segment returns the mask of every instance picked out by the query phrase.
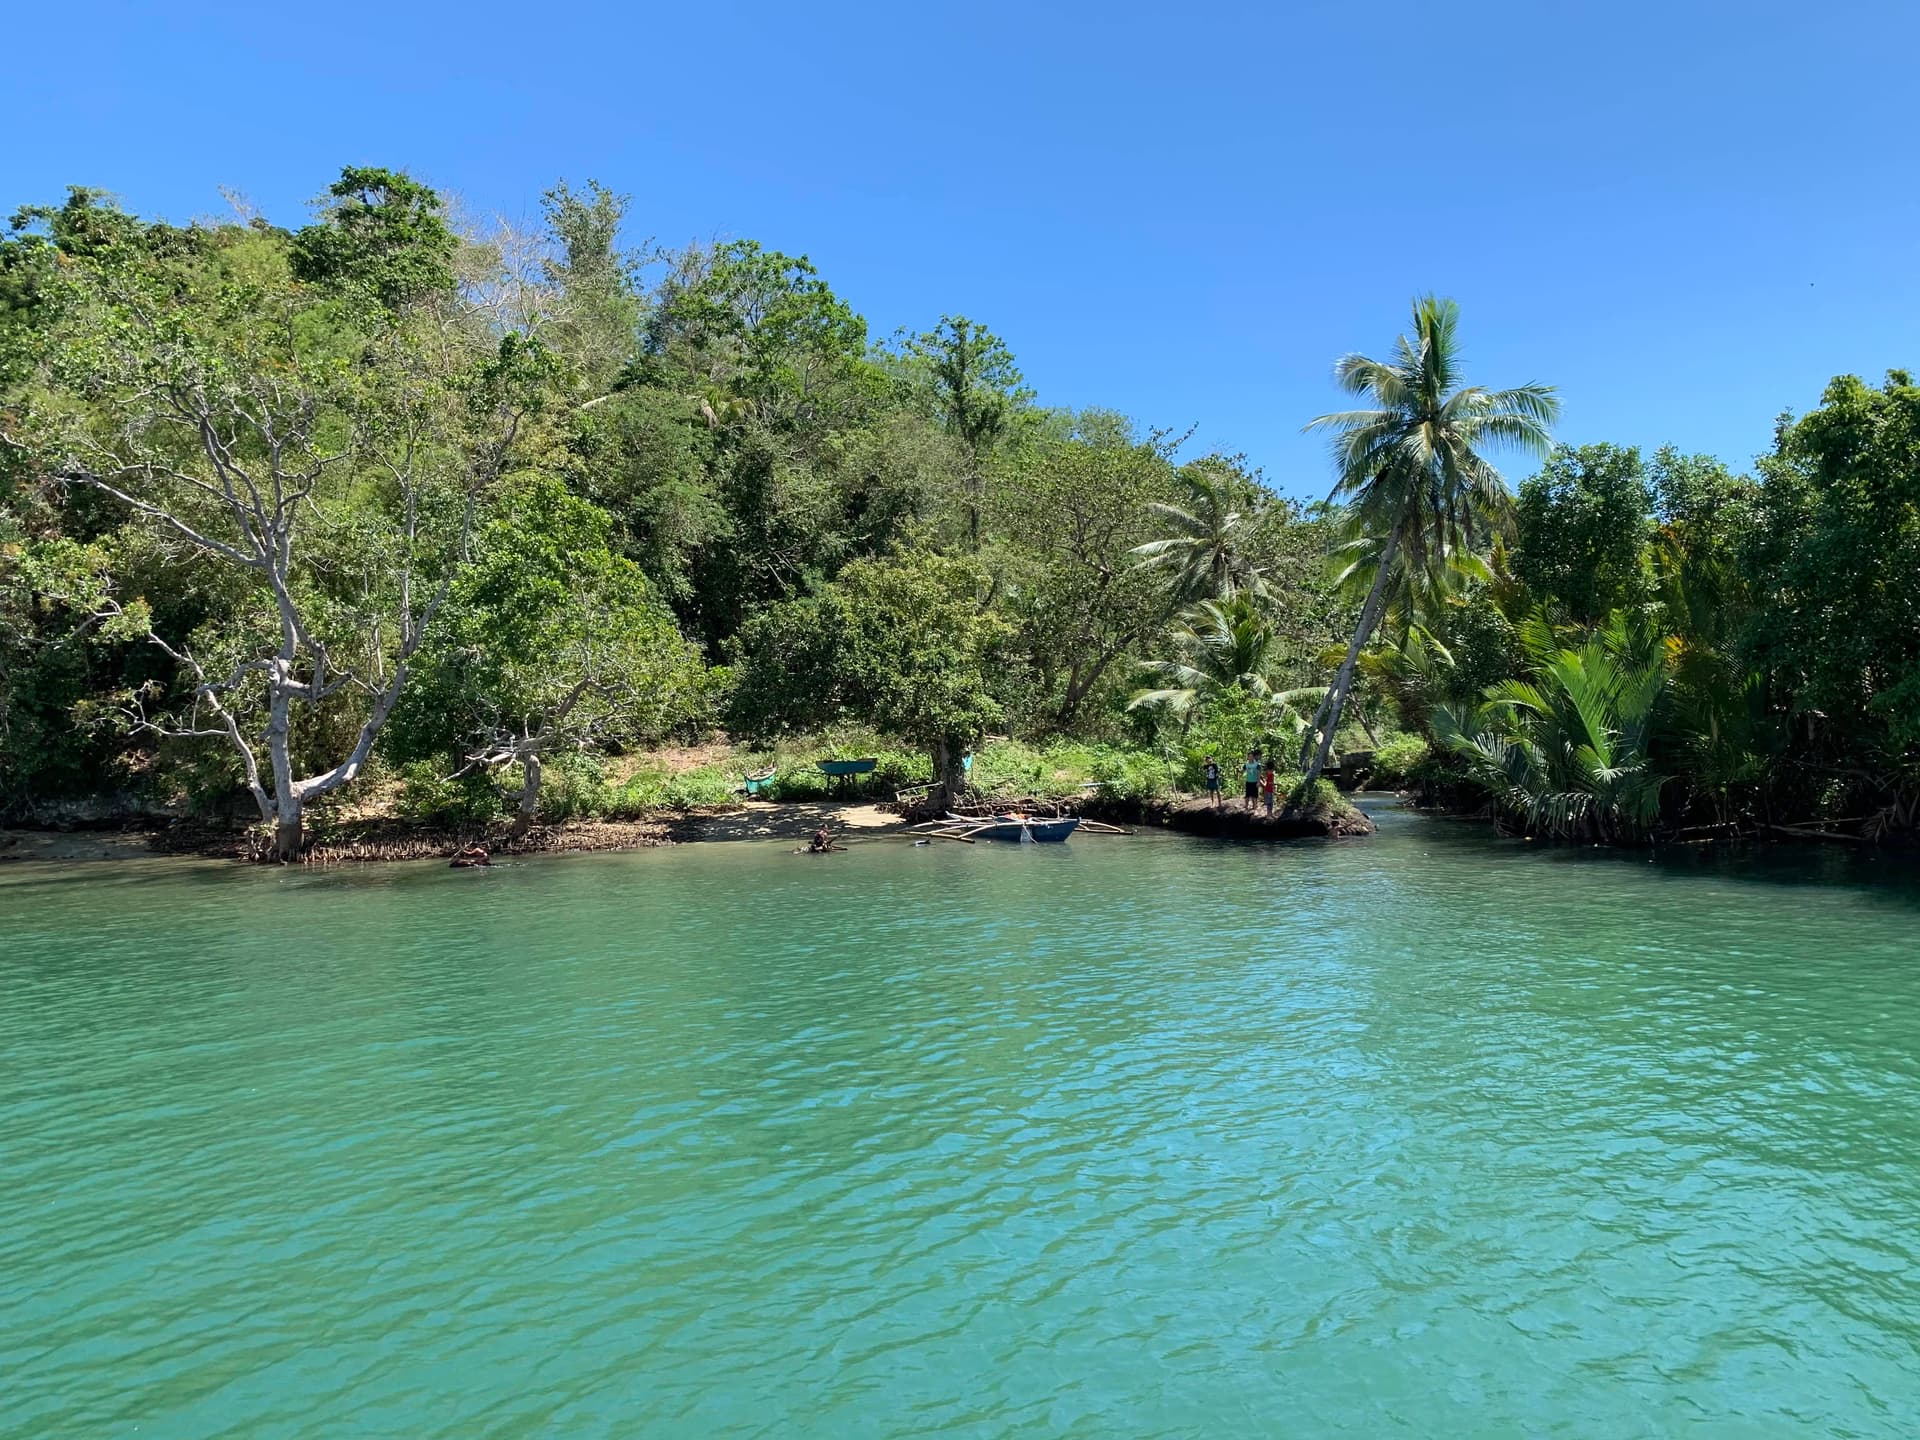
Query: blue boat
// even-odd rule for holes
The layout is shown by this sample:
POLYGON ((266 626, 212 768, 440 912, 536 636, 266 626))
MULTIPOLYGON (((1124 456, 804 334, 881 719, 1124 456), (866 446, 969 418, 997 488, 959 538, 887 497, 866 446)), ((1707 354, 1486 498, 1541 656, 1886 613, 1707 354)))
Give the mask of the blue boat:
POLYGON ((979 817, 965 817, 949 813, 942 827, 966 838, 1017 842, 1048 843, 1065 842, 1080 825, 1080 817, 1032 818, 1008 814, 979 817))

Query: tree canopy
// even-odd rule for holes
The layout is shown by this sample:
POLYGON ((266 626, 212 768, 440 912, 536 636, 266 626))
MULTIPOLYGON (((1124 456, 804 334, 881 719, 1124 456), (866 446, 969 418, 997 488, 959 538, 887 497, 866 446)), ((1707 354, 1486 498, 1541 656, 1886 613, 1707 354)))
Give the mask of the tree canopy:
POLYGON ((1319 768, 1377 749, 1429 795, 1490 806, 1519 829, 1629 840, 1692 829, 1844 824, 1871 836, 1913 830, 1920 808, 1920 390, 1898 370, 1877 386, 1840 376, 1747 476, 1709 457, 1604 444, 1546 450, 1558 400, 1546 386, 1483 389, 1464 370, 1457 306, 1425 296, 1387 359, 1341 358, 1333 379, 1363 405, 1312 421, 1334 437, 1332 496, 1316 506, 1285 498, 1319 488, 1106 410, 1043 407, 999 330, 952 312, 876 345, 855 305, 809 260, 744 238, 668 251, 633 238, 633 201, 597 182, 553 184, 533 228, 466 225, 434 190, 398 169, 352 166, 289 229, 252 215, 180 225, 131 215, 94 189, 17 210, 0 248, 0 820, 90 806, 259 816, 267 854, 298 854, 307 810, 391 785, 499 796, 524 829, 547 808, 541 776, 676 741, 888 743, 919 753, 922 773, 957 786, 963 755, 991 735, 1146 754, 1131 774, 1190 772, 1208 746, 1301 744, 1302 796, 1319 768), (1493 455, 1543 453, 1514 498, 1493 455))

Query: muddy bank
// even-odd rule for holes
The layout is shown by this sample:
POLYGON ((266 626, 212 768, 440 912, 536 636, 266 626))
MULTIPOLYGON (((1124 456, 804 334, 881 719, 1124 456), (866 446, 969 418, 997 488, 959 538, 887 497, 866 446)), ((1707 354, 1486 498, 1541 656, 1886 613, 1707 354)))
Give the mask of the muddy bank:
MULTIPOLYGON (((755 840, 805 841, 823 826, 842 838, 885 835, 909 824, 895 806, 869 803, 751 801, 699 811, 660 814, 632 821, 580 820, 537 826, 520 838, 511 837, 506 826, 431 827, 384 817, 317 823, 301 864, 323 866, 451 858, 456 852, 478 843, 496 857, 531 854, 618 851, 673 844, 755 840)), ((1201 836, 1272 840, 1366 835, 1374 826, 1362 813, 1325 807, 1306 814, 1269 817, 1230 803, 1214 809, 1203 800, 1139 801, 1089 795, 1064 802, 1005 802, 1008 808, 1035 814, 1074 814, 1132 827, 1164 828, 1201 836)), ((262 831, 175 824, 110 830, 0 830, 0 861, 120 861, 161 856, 244 862, 261 860, 265 839, 262 831)))
MULTIPOLYGON (((533 827, 523 837, 510 837, 507 826, 432 827, 384 818, 316 824, 302 864, 320 866, 445 858, 470 845, 484 845, 494 856, 627 850, 671 844, 754 839, 806 839, 823 825, 840 835, 881 831, 902 825, 901 818, 871 804, 751 802, 709 810, 654 815, 637 821, 577 820, 533 827)), ((0 830, 0 861, 120 861, 161 856, 252 862, 261 859, 264 837, 259 831, 175 824, 109 830, 0 830)))
POLYGON ((1270 816, 1262 809, 1250 810, 1240 803, 1224 802, 1217 806, 1196 798, 1169 806, 1161 823, 1182 833, 1217 838, 1272 840, 1347 838, 1371 835, 1375 829, 1373 821, 1360 811, 1344 807, 1319 806, 1295 814, 1280 809, 1270 816))
MULTIPOLYGON (((642 822, 583 821, 535 828, 516 840, 507 836, 504 828, 439 829, 388 822, 369 822, 331 828, 315 837, 303 855, 301 864, 319 866, 444 858, 467 846, 480 843, 496 855, 623 850, 671 843, 666 823, 650 820, 642 822)), ((174 826, 161 829, 116 831, 0 831, 0 862, 41 862, 122 861, 160 857, 199 858, 229 862, 252 862, 262 859, 265 837, 253 832, 174 826)))

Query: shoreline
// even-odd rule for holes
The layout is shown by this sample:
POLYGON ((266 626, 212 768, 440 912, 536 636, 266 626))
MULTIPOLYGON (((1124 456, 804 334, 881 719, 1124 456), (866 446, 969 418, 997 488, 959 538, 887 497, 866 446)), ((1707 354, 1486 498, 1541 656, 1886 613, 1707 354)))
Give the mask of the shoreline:
MULTIPOLYGON (((518 840, 509 837, 507 824, 437 828, 384 817, 319 824, 300 865, 314 867, 451 859, 459 850, 479 843, 495 857, 629 851, 673 845, 755 840, 806 842, 822 825, 842 836, 904 833, 914 820, 875 800, 777 802, 748 800, 721 807, 664 812, 632 820, 574 820, 534 826, 518 840)), ((0 864, 121 862, 165 858, 236 864, 258 863, 259 830, 229 830, 169 823, 60 829, 45 827, 0 828, 0 864)), ((1071 813, 1142 828, 1214 838, 1279 840, 1354 837, 1370 834, 1374 828, 1361 812, 1265 817, 1227 806, 1216 812, 1199 799, 1177 801, 1097 802, 1065 807, 1071 813)))
MULTIPOLYGON (((758 839, 805 841, 823 824, 840 832, 882 833, 908 823, 871 802, 745 802, 725 807, 659 814, 633 820, 576 820, 537 825, 517 840, 509 837, 506 826, 436 827, 384 819, 322 826, 299 864, 308 868, 410 860, 447 860, 466 845, 483 844, 495 856, 633 851, 670 845, 758 839)), ((0 828, 0 863, 83 863, 168 858, 238 864, 256 863, 256 832, 168 824, 59 829, 44 827, 0 828)))

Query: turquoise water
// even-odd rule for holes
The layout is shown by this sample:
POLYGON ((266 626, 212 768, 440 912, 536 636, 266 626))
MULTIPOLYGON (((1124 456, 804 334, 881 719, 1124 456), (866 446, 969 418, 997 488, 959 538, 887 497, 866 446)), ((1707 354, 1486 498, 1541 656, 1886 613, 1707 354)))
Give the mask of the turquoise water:
POLYGON ((195 865, 0 868, 0 1434, 40 1437, 977 1436, 1911 1436, 1920 1412, 1920 891, 1896 863, 1805 854, 1749 862, 1541 852, 1447 823, 1391 814, 1371 841, 1258 849, 1151 836, 1032 848, 874 843, 822 860, 755 843, 537 860, 480 874, 413 865, 307 874, 195 865))

